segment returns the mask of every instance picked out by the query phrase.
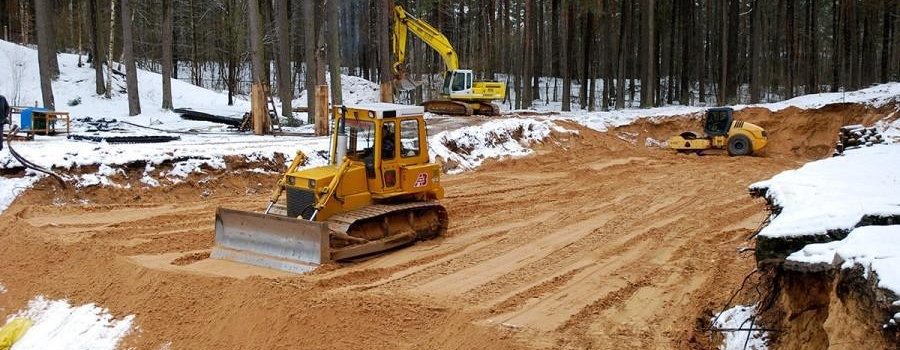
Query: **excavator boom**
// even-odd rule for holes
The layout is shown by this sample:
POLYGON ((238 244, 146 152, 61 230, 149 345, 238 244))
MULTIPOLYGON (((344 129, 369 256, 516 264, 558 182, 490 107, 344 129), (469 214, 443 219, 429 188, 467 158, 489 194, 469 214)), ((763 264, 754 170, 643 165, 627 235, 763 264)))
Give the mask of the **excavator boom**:
POLYGON ((438 30, 426 22, 411 15, 399 5, 394 7, 394 12, 395 18, 393 30, 393 50, 396 60, 393 66, 393 73, 398 76, 403 74, 401 66, 405 62, 408 31, 411 31, 433 49, 441 55, 448 71, 454 71, 459 69, 458 56, 449 39, 438 30))

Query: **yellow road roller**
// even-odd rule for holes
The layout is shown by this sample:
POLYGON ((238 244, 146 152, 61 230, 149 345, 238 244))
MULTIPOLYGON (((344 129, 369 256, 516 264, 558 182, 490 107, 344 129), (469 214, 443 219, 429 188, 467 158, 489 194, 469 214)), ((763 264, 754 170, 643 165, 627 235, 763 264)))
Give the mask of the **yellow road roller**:
POLYGON ((691 131, 681 133, 668 139, 669 147, 680 152, 700 152, 710 149, 726 149, 731 156, 739 156, 752 155, 760 151, 766 146, 768 139, 767 132, 759 126, 748 122, 733 120, 733 109, 728 107, 708 108, 703 122, 705 136, 701 136, 691 131))

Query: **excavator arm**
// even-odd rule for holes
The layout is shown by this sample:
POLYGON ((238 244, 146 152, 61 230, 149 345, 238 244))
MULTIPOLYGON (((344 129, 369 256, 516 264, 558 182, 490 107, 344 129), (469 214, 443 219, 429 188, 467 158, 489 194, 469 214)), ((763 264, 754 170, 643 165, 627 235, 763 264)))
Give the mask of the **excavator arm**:
POLYGON ((448 71, 456 71, 459 67, 458 56, 448 38, 435 28, 423 20, 417 18, 408 13, 403 7, 398 5, 394 7, 393 48, 393 52, 396 60, 392 67, 393 73, 397 78, 403 75, 402 65, 405 61, 406 56, 407 34, 411 32, 422 40, 430 47, 439 53, 443 59, 448 71))

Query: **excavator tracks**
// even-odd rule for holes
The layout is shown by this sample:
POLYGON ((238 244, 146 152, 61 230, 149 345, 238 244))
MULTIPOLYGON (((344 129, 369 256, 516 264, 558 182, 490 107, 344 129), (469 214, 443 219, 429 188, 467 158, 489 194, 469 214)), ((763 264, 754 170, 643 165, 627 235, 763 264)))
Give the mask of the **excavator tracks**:
POLYGON ((498 105, 490 102, 467 102, 448 100, 432 100, 424 103, 425 111, 432 113, 448 115, 470 116, 474 115, 495 116, 500 115, 500 109, 498 105))

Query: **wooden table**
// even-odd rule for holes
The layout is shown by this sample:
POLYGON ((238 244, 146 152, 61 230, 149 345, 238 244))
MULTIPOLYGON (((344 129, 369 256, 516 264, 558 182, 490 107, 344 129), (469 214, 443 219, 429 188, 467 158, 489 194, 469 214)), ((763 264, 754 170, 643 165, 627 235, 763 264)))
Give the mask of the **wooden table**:
POLYGON ((56 133, 56 121, 65 121, 66 133, 70 133, 70 117, 68 112, 54 111, 33 111, 32 114, 31 131, 36 134, 50 135, 56 133), (36 127, 36 123, 35 122, 39 120, 44 120, 44 128, 40 129, 36 127))

